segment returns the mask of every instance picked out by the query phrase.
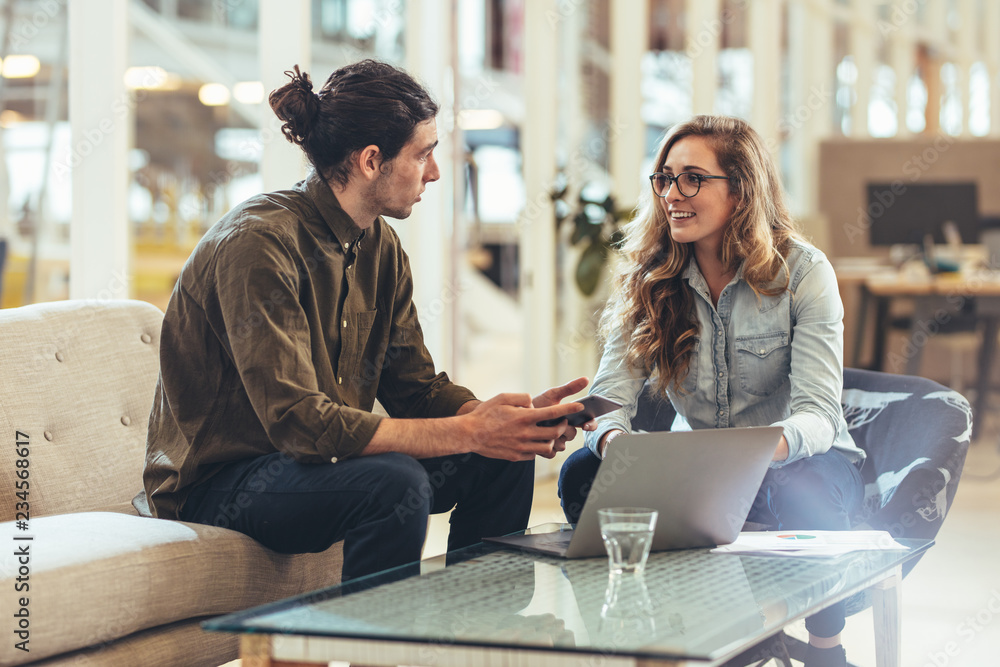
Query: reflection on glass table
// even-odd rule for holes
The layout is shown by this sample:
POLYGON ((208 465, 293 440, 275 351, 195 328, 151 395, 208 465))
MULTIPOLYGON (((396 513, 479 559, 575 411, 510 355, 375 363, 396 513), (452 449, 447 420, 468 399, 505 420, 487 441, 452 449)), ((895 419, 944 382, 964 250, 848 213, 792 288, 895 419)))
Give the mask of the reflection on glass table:
POLYGON ((600 611, 600 623, 598 634, 602 640, 617 643, 640 641, 655 634, 656 624, 653 601, 646 586, 644 574, 633 574, 611 573, 606 587, 604 603, 600 611))

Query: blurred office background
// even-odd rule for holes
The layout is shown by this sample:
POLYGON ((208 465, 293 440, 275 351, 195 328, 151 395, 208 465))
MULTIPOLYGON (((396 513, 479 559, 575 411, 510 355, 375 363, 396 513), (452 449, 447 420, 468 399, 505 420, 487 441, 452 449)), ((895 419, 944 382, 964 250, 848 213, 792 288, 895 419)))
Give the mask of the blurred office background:
MULTIPOLYGON (((298 149, 286 143, 265 100, 295 63, 311 74, 317 89, 335 68, 367 56, 402 65, 427 85, 441 105, 438 158, 443 174, 406 221, 392 221, 412 259, 417 303, 429 347, 440 367, 484 397, 500 391, 532 391, 595 371, 599 355, 594 322, 607 294, 607 245, 645 186, 657 142, 668 127, 697 113, 725 113, 748 119, 762 135, 780 166, 792 208, 804 231, 837 265, 845 302, 847 362, 903 371, 912 357, 914 304, 895 300, 888 321, 900 325, 876 360, 871 326, 854 335, 865 277, 881 270, 904 271, 915 280, 927 279, 915 230, 942 235, 938 218, 880 224, 886 198, 930 192, 921 186, 956 186, 946 198, 963 250, 938 255, 979 271, 992 259, 978 242, 981 222, 1000 214, 1000 3, 990 0, 74 0, 3 0, 0 11, 0 307, 60 299, 145 299, 164 309, 180 267, 203 232, 229 208, 254 193, 288 187, 306 174, 298 149)), ((997 546, 996 484, 968 479, 960 490, 955 517, 946 522, 940 545, 910 579, 936 573, 916 590, 916 607, 908 609, 904 664, 921 664, 953 638, 964 613, 979 611, 1000 579, 981 576, 997 546), (954 603, 935 595, 941 590, 956 592, 954 603)), ((997 371, 977 364, 987 331, 972 313, 971 325, 924 331, 918 372, 972 394, 997 371)), ((988 664, 995 656, 1000 622, 993 621, 950 664, 988 664)), ((981 471, 994 466, 996 429, 987 400, 976 418, 987 426, 969 454, 981 471)), ((542 480, 540 515, 559 518, 551 481, 542 480)), ((542 479, 557 471, 556 463, 538 466, 542 479)), ((851 657, 868 665, 862 650, 851 657)))
MULTIPOLYGON (((425 83, 441 104, 438 157, 445 174, 409 219, 395 224, 413 259, 418 303, 432 354, 457 380, 487 362, 482 392, 518 388, 533 391, 596 368, 595 317, 607 293, 606 244, 634 204, 663 131, 694 113, 726 113, 746 118, 760 131, 779 162, 794 212, 808 236, 832 257, 888 256, 888 247, 870 244, 867 184, 955 181, 979 183, 977 216, 1000 215, 1000 189, 984 186, 997 180, 1000 121, 1000 4, 983 0, 145 0, 7 0, 0 3, 0 149, 0 237, 5 244, 0 293, 2 307, 63 298, 141 298, 165 307, 176 273, 200 235, 230 207, 253 193, 288 187, 306 172, 298 151, 283 139, 265 98, 295 63, 312 74, 317 88, 337 66, 368 56, 403 65, 425 83)), ((947 380, 959 376, 951 362, 934 369, 935 354, 927 354, 928 372, 947 380)), ((850 326, 858 301, 849 283, 845 291, 850 326)), ((847 335, 849 361, 855 341, 847 335)))
MULTIPOLYGON (((0 300, 3 307, 62 298, 142 298, 164 307, 179 267, 204 230, 232 206, 253 193, 287 187, 305 174, 297 149, 285 143, 265 98, 295 63, 311 73, 318 87, 338 65, 372 56, 402 65, 422 80, 441 103, 439 160, 445 173, 410 219, 396 225, 413 259, 418 300, 431 352, 458 379, 495 347, 477 347, 477 332, 502 333, 504 379, 532 391, 595 368, 594 315, 606 293, 606 242, 634 204, 663 130, 695 113, 725 113, 747 118, 765 138, 781 168, 793 209, 810 239, 834 258, 886 253, 869 244, 866 183, 955 180, 994 183, 1000 119, 1000 6, 982 0, 135 0, 7 0, 0 4, 0 102, 0 237, 5 243, 0 300)), ((1000 215, 1000 190, 979 187, 978 214, 1000 215)))

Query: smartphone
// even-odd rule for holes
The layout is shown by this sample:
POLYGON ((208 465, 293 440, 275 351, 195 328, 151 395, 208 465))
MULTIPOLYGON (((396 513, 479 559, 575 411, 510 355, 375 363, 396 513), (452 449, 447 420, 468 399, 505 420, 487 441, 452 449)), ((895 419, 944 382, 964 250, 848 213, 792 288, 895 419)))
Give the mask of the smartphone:
POLYGON ((581 426, 592 419, 604 414, 622 407, 620 403, 604 397, 596 395, 590 395, 575 401, 573 401, 584 405, 584 410, 556 419, 544 420, 537 423, 538 426, 554 426, 564 419, 567 419, 569 425, 576 427, 581 426))

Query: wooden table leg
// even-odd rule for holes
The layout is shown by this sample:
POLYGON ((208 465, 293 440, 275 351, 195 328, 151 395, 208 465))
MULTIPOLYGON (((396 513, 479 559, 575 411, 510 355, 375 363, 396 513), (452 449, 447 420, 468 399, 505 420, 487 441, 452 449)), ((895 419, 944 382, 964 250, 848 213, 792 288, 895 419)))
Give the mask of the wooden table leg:
POLYGON ((898 566, 891 575, 874 586, 872 590, 872 596, 877 667, 900 667, 901 639, 901 595, 902 569, 898 566))
MULTIPOLYGON (((935 323, 934 305, 938 302, 932 297, 916 297, 912 322, 908 333, 909 343, 904 351, 908 354, 903 372, 907 375, 919 377, 924 349, 933 333, 929 333, 929 326, 935 323), (922 334, 924 338, 918 344, 915 339, 918 331, 922 334)), ((888 328, 887 321, 884 326, 888 328)))
MULTIPOLYGON (((298 660, 282 660, 273 658, 274 640, 282 640, 281 634, 276 636, 259 634, 243 634, 241 638, 240 651, 242 667, 325 667, 328 663, 327 661, 317 662, 306 662, 298 660)), ((353 667, 366 667, 358 663, 351 663, 353 667)))
POLYGON ((973 437, 977 437, 981 431, 982 425, 985 420, 989 394, 991 387, 991 370, 995 356, 997 344, 998 333, 1000 333, 1000 317, 993 315, 985 318, 984 334, 979 353, 977 376, 977 387, 973 418, 973 437))
POLYGON ((871 299, 871 294, 863 283, 860 287, 860 303, 855 324, 854 345, 852 353, 851 366, 855 368, 861 368, 860 363, 862 356, 862 348, 864 347, 865 331, 867 325, 868 315, 871 299))
POLYGON ((888 329, 889 299, 885 297, 880 296, 875 297, 876 309, 874 338, 875 342, 872 361, 868 368, 875 371, 883 371, 884 367, 884 358, 887 345, 888 329))
POLYGON ((240 651, 242 667, 273 667, 271 659, 271 637, 268 635, 254 634, 242 634, 240 642, 240 651))

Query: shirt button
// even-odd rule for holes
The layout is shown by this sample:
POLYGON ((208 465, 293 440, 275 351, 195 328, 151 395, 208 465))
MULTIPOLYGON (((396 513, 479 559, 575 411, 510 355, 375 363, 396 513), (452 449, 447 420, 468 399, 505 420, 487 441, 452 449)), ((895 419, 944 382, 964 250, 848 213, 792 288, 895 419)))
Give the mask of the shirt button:
POLYGON ((759 354, 764 355, 765 353, 765 349, 761 348, 759 351, 759 354))
POLYGON ((347 326, 347 321, 345 320, 343 320, 342 325, 345 329, 347 326))
POLYGON ((350 245, 349 243, 345 243, 344 245, 344 249, 346 250, 349 249, 350 245))
POLYGON ((718 414, 720 415, 718 416, 724 416, 724 410, 720 410, 718 414))
POLYGON ((330 458, 331 463, 337 463, 338 461, 338 457, 335 456, 330 458))
POLYGON ((127 416, 122 416, 120 422, 121 420, 122 425, 127 426, 129 426, 131 422, 130 418, 127 416))
POLYGON ((338 384, 342 384, 342 377, 338 377, 338 384))
POLYGON ((721 330, 717 330, 717 334, 718 336, 722 336, 723 335, 723 331, 721 330))
POLYGON ((141 338, 142 342, 146 343, 150 343, 152 339, 150 335, 145 333, 141 335, 141 338))
POLYGON ((718 374, 718 377, 721 378, 724 376, 724 373, 720 371, 718 374))
POLYGON ((64 361, 64 356, 61 352, 57 352, 55 355, 56 360, 60 362, 64 361))

